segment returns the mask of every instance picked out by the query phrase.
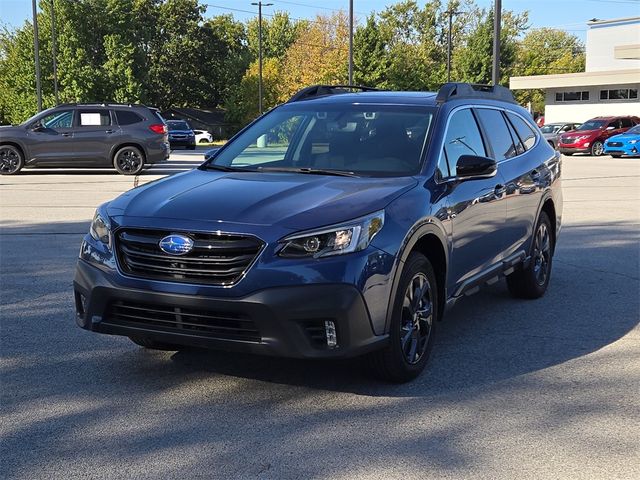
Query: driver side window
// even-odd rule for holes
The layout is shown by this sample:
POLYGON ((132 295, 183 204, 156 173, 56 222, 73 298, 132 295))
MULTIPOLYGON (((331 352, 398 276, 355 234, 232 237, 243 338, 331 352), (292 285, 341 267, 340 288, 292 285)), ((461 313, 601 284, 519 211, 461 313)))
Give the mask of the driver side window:
POLYGON ((65 111, 57 111, 45 116, 38 121, 44 128, 54 129, 59 128, 72 128, 73 118, 73 110, 67 110, 65 111))
POLYGON ((476 119, 471 109, 463 109, 454 113, 450 118, 444 141, 444 147, 439 160, 439 169, 443 178, 457 176, 456 165, 461 155, 469 155, 486 156, 486 152, 476 119))

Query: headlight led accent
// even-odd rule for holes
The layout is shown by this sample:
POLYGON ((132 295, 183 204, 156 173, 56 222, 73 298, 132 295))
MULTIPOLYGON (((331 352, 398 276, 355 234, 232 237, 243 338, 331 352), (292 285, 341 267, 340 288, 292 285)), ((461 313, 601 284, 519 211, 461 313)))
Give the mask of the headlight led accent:
POLYGON ((109 247, 110 247, 110 228, 109 224, 101 215, 97 210, 92 221, 90 228, 90 234, 92 238, 103 243, 109 247))
POLYGON ((293 258, 318 258, 355 252, 367 248, 373 238, 382 228, 384 224, 384 211, 380 211, 373 214, 341 224, 313 231, 291 235, 282 240, 283 246, 278 253, 280 257, 293 258))

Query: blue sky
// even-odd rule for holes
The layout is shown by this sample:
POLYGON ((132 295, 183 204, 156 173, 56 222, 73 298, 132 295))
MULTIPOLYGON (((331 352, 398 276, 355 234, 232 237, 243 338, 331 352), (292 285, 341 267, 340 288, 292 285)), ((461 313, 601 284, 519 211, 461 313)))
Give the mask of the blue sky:
MULTIPOLYGON (((584 40, 586 28, 586 21, 593 18, 606 19, 634 16, 640 16, 640 0, 502 0, 503 8, 518 12, 529 11, 530 24, 534 27, 551 27, 563 29, 575 34, 584 40)), ((317 13, 331 13, 332 9, 348 9, 348 0, 266 0, 275 5, 264 8, 265 13, 286 9, 294 18, 312 18, 317 13)), ((31 16, 31 0, 0 0, 0 23, 10 26, 18 26, 31 16)), ((243 10, 250 11, 255 9, 251 4, 251 0, 202 0, 201 3, 206 3, 213 6, 208 7, 207 14, 233 13, 236 18, 244 20, 251 17, 251 13, 233 10, 243 10)), ((362 18, 372 11, 382 11, 386 6, 397 2, 389 0, 354 0, 354 9, 358 17, 362 18)), ((494 0, 475 0, 482 7, 489 7, 494 0)))

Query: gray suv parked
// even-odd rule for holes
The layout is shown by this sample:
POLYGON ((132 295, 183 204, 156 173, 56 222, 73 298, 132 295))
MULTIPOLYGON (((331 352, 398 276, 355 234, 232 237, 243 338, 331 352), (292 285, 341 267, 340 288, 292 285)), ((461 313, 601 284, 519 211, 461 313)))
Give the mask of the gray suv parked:
POLYGON ((24 167, 114 167, 119 173, 127 175, 138 174, 145 165, 166 160, 169 155, 168 130, 165 122, 156 109, 140 105, 112 104, 63 104, 36 114, 21 125, 0 127, 0 174, 9 175, 17 173, 24 167))

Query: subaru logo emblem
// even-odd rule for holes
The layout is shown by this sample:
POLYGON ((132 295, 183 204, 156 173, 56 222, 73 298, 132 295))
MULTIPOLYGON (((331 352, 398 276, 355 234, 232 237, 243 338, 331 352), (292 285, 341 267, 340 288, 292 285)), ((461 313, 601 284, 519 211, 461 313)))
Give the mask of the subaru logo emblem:
POLYGON ((160 240, 159 245, 160 249, 164 252, 171 255, 182 255, 186 254, 192 250, 194 243, 192 239, 188 237, 181 235, 172 234, 165 237, 160 240))

